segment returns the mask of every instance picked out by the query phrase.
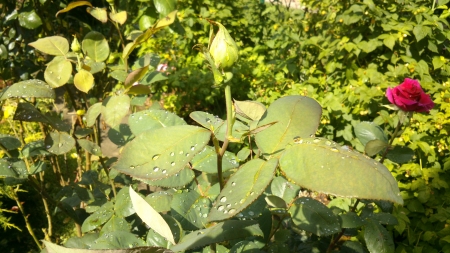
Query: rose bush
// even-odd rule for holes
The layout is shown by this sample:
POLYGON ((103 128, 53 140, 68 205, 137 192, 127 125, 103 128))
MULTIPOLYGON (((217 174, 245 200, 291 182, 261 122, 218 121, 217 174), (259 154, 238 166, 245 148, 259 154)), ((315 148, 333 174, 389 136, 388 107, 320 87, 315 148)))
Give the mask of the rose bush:
POLYGON ((386 96, 391 103, 399 107, 402 111, 423 112, 428 112, 435 106, 429 95, 425 93, 421 87, 419 82, 416 80, 408 78, 405 78, 404 82, 398 86, 393 88, 388 88, 386 92, 386 96))

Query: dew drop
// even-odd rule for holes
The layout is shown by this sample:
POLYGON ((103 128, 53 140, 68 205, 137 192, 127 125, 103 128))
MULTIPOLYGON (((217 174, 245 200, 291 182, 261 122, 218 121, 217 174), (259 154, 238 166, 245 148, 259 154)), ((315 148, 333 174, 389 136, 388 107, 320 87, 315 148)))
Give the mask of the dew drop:
POLYGON ((160 154, 155 154, 152 158, 152 160, 157 160, 160 156, 160 154))
POLYGON ((159 171, 159 167, 154 167, 153 170, 155 172, 159 171))
POLYGON ((250 195, 254 195, 254 192, 250 192, 250 195))
POLYGON ((195 148, 194 146, 190 146, 192 147, 190 148, 192 151, 196 149, 195 148))
POLYGON ((227 204, 226 207, 226 208, 230 208, 231 206, 231 204, 227 204))
POLYGON ((241 199, 240 201, 240 205, 241 204, 245 202, 245 199, 241 199))
POLYGON ((225 207, 221 205, 220 206, 219 205, 217 209, 219 210, 217 211, 222 211, 224 208, 225 207))
POLYGON ((236 210, 233 208, 228 211, 230 215, 231 214, 235 213, 236 210))
POLYGON ((338 152, 340 151, 336 148, 334 147, 333 146, 330 150, 334 152, 338 152))
POLYGON ((172 152, 171 151, 170 156, 174 156, 174 152, 172 152))
POLYGON ((134 169, 136 167, 134 166, 130 166, 130 169, 134 169))
POLYGON ((62 147, 63 145, 63 143, 59 143, 58 146, 58 147, 62 147))
POLYGON ((180 151, 179 154, 181 155, 185 152, 182 151, 180 151))
POLYGON ((254 212, 253 211, 249 211, 248 213, 250 216, 254 216, 254 212))
POLYGON ((328 139, 325 143, 325 145, 330 146, 331 145, 331 141, 328 141, 328 139))
POLYGON ((166 174, 167 170, 165 169, 163 169, 162 172, 164 174, 166 174))
POLYGON ((188 153, 186 153, 185 156, 188 157, 191 155, 188 153))
POLYGON ((293 138, 294 143, 299 144, 303 143, 303 139, 301 137, 297 136, 293 138))
POLYGON ((231 185, 234 186, 237 184, 234 182, 233 181, 231 185))
POLYGON ((171 166, 175 166, 175 162, 171 162, 171 166))
POLYGON ((201 216, 204 218, 207 218, 207 213, 205 213, 201 216))
POLYGON ((224 196, 220 198, 220 202, 222 202, 222 203, 227 201, 227 198, 224 196))

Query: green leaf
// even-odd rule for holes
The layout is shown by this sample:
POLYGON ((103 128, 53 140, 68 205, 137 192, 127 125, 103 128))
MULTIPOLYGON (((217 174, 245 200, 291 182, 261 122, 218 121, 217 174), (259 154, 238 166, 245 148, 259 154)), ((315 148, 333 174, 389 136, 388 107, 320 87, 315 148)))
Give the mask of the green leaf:
POLYGON ((186 122, 175 114, 164 110, 155 110, 149 109, 151 110, 147 110, 138 112, 131 114, 128 120, 132 133, 136 135, 146 131, 161 128, 179 125, 186 125, 186 122))
POLYGON ((92 142, 88 140, 82 139, 80 139, 76 141, 78 142, 78 143, 83 149, 96 156, 102 156, 101 148, 95 143, 92 142))
POLYGON ((31 142, 25 145, 22 150, 22 156, 26 158, 41 155, 49 155, 50 153, 46 151, 45 146, 45 144, 43 140, 39 140, 37 141, 31 142))
POLYGON ((413 32, 416 38, 417 42, 418 42, 427 36, 427 35, 432 34, 432 31, 430 27, 423 25, 416 25, 413 30, 413 32))
MULTIPOLYGON (((193 169, 207 173, 217 173, 217 154, 214 148, 210 146, 206 146, 205 149, 198 154, 192 159, 191 164, 193 169)), ((222 159, 222 171, 224 172, 234 168, 238 168, 239 164, 236 157, 233 153, 226 151, 222 159)))
POLYGON ((408 147, 404 146, 394 146, 394 148, 390 150, 389 151, 386 157, 390 160, 396 163, 406 163, 410 161, 413 157, 415 153, 414 152, 413 150, 408 147))
POLYGON ((128 223, 124 218, 113 215, 109 221, 105 223, 100 232, 102 234, 110 232, 119 231, 129 231, 131 227, 128 223))
POLYGON ((142 179, 148 179, 153 180, 162 179, 175 174, 185 167, 186 164, 191 161, 194 156, 202 150, 208 142, 210 137, 209 131, 198 127, 185 125, 187 126, 176 126, 161 128, 151 131, 147 131, 139 135, 125 146, 114 168, 125 174, 142 179))
POLYGON ((34 97, 45 98, 54 98, 55 94, 54 90, 49 87, 46 83, 40 80, 36 79, 32 79, 30 80, 24 81, 16 83, 4 89, 0 94, 0 101, 6 99, 15 97, 20 98, 30 98, 34 97))
POLYGON ((61 56, 57 56, 48 64, 46 69, 44 73, 44 77, 46 81, 50 86, 50 87, 55 88, 59 87, 67 83, 69 80, 71 76, 72 72, 72 65, 70 61, 61 56))
POLYGON ((106 8, 91 7, 87 7, 87 12, 95 18, 103 23, 106 23, 108 19, 107 15, 107 11, 106 8))
POLYGON ((384 39, 383 41, 384 45, 392 50, 395 45, 396 40, 396 36, 392 35, 390 35, 385 38, 384 39))
POLYGON ((172 200, 171 205, 171 213, 174 218, 177 219, 185 230, 195 230, 199 228, 204 228, 207 223, 207 216, 210 210, 211 206, 211 202, 208 197, 202 196, 196 191, 190 191, 188 192, 175 193, 172 200))
POLYGON ((144 66, 144 67, 136 69, 129 74, 128 75, 125 80, 124 84, 126 88, 130 88, 133 84, 139 81, 145 76, 149 69, 149 67, 148 66, 144 66))
POLYGON ((145 242, 136 235, 128 231, 113 231, 111 232, 107 232, 102 234, 95 242, 92 248, 95 249, 120 249, 136 247, 140 247, 145 245, 145 242))
POLYGON ((114 208, 116 214, 120 217, 127 217, 135 213, 135 211, 133 208, 130 198, 129 188, 127 187, 123 187, 118 193, 115 201, 114 208))
POLYGON ((441 68, 445 63, 446 65, 446 61, 444 57, 442 56, 434 56, 432 62, 433 66, 435 70, 441 68))
POLYGON ((265 245, 265 243, 256 240, 252 241, 248 240, 242 240, 244 241, 240 241, 233 245, 234 246, 230 249, 229 253, 262 253, 266 251, 261 250, 265 245))
POLYGON ((212 221, 224 220, 234 216, 243 210, 256 200, 264 191, 272 179, 276 168, 278 164, 278 159, 273 159, 266 161, 259 159, 253 159, 245 164, 233 175, 229 179, 218 197, 216 202, 209 215, 209 220, 212 221))
POLYGON ((308 232, 314 233, 319 236, 326 236, 334 234, 340 232, 340 223, 338 217, 328 208, 317 200, 307 197, 302 197, 297 199, 290 208, 289 212, 291 215, 293 223, 299 228, 308 232))
POLYGON ((148 73, 144 76, 140 82, 141 84, 146 85, 152 84, 152 83, 160 81, 167 80, 168 79, 167 75, 161 72, 157 71, 153 71, 153 72, 148 73))
POLYGON ((104 36, 100 33, 95 31, 90 31, 84 38, 82 42, 82 48, 83 52, 93 60, 96 62, 100 62, 104 61, 108 58, 110 51, 108 43, 104 36))
POLYGON ((195 175, 195 173, 188 167, 183 168, 180 172, 166 178, 157 180, 148 180, 136 178, 143 182, 147 184, 152 186, 156 186, 168 188, 179 188, 184 186, 188 184, 194 179, 195 175))
POLYGON ((83 138, 89 135, 94 133, 94 130, 90 128, 79 128, 74 131, 74 133, 75 137, 79 138, 83 138))
POLYGON ((373 156, 384 150, 389 146, 387 142, 380 140, 376 139, 368 142, 365 147, 365 153, 369 156, 373 156))
POLYGON ((116 80, 121 82, 125 82, 126 77, 127 79, 127 75, 128 75, 126 71, 122 70, 115 70, 111 72, 110 71, 110 76, 116 80))
POLYGON ((161 235, 173 244, 175 244, 173 235, 169 226, 159 213, 152 208, 146 201, 133 190, 130 185, 130 189, 129 191, 132 203, 135 210, 138 216, 151 228, 156 232, 161 235))
POLYGON ((154 211, 161 212, 166 212, 170 211, 171 208, 170 208, 173 197, 172 193, 168 191, 159 191, 150 194, 145 197, 146 202, 156 210, 154 211))
POLYGON ((102 205, 100 209, 95 212, 87 218, 84 221, 81 228, 83 233, 85 233, 93 230, 105 223, 111 218, 114 213, 114 209, 113 208, 114 206, 112 202, 108 202, 103 205, 102 205))
POLYGON ((2 158, 4 159, 0 159, 0 176, 3 177, 7 177, 18 178, 22 179, 23 178, 27 178, 28 170, 27 172, 26 166, 24 161, 14 158, 2 158))
POLYGON ((216 133, 220 126, 222 126, 226 121, 223 120, 217 116, 215 116, 209 113, 201 111, 195 111, 189 114, 190 118, 192 119, 205 128, 212 131, 216 133))
POLYGON ((51 37, 46 37, 38 40, 29 44, 29 46, 31 46, 46 54, 58 56, 62 56, 66 55, 69 51, 69 42, 64 37, 56 36, 49 36, 51 37))
MULTIPOLYGON (((125 249, 108 250, 107 253, 174 253, 166 248, 156 247, 145 247, 129 248, 129 245, 125 243, 125 249)), ((43 241, 46 247, 47 253, 63 253, 61 252, 68 253, 105 253, 105 250, 81 249, 74 249, 62 247, 47 241, 43 241)), ((114 239, 119 237, 115 234, 111 234, 107 233, 106 235, 111 235, 114 239)), ((95 246, 95 243, 91 244, 95 246)), ((124 238, 125 240, 128 238, 124 238)))
POLYGON ((365 199, 384 200, 402 204, 403 200, 400 195, 399 189, 395 180, 388 169, 382 164, 357 152, 341 146, 331 141, 321 138, 305 138, 287 150, 280 159, 280 166, 286 177, 296 184, 305 188, 320 192, 346 197, 353 197, 365 199))
POLYGON ((268 195, 270 196, 266 196, 265 199, 268 205, 272 207, 279 208, 287 208, 287 205, 285 201, 281 198, 277 196, 273 195, 268 195))
POLYGON ((73 137, 67 133, 66 132, 62 132, 54 131, 47 135, 46 139, 45 140, 45 144, 48 151, 54 154, 59 155, 69 152, 75 145, 75 141, 73 137))
POLYGON ((300 190, 300 187, 290 182, 289 182, 284 178, 280 176, 274 178, 271 184, 271 192, 272 194, 281 198, 286 202, 289 203, 296 197, 297 197, 300 190))
POLYGON ((342 223, 341 227, 344 228, 358 228, 364 225, 364 223, 363 221, 356 213, 352 212, 348 212, 341 215, 340 216, 342 223))
POLYGON ((55 16, 57 17, 60 13, 64 13, 69 11, 77 7, 82 6, 87 6, 85 5, 92 7, 92 4, 88 1, 75 1, 71 2, 63 9, 57 12, 55 16))
POLYGON ((176 10, 176 0, 154 0, 154 4, 157 11, 163 17, 167 16, 170 13, 175 10, 176 10))
POLYGON ((239 101, 235 100, 234 102, 236 113, 241 116, 247 119, 252 120, 260 120, 266 111, 266 107, 262 104, 258 102, 254 101, 239 101))
POLYGON ((374 252, 393 253, 395 250, 394 241, 393 243, 392 237, 388 231, 381 225, 378 222, 371 219, 367 219, 364 231, 364 238, 366 245, 370 252, 374 252))
POLYGON ((107 135, 110 140, 110 141, 118 146, 123 146, 134 138, 134 135, 132 134, 128 124, 120 124, 110 129, 109 130, 107 134, 107 135))
POLYGON ((312 98, 300 96, 287 96, 277 100, 271 104, 266 113, 258 125, 259 126, 274 122, 278 123, 255 135, 255 140, 257 145, 263 154, 279 157, 286 146, 289 143, 296 137, 309 137, 315 133, 319 125, 322 110, 319 104, 312 98))
POLYGON ((366 146, 367 143, 372 140, 380 140, 386 142, 388 142, 388 138, 382 129, 376 124, 372 122, 361 122, 355 126, 354 129, 356 137, 359 139, 363 146, 366 146))
POLYGON ((121 95, 117 95, 109 97, 103 101, 101 111, 103 117, 106 124, 112 127, 120 124, 122 120, 126 115, 129 111, 130 105, 130 96, 123 94, 119 94, 121 95))
POLYGON ((343 253, 366 253, 368 252, 365 248, 360 242, 356 241, 350 241, 348 240, 344 242, 340 248, 340 252, 343 253))
POLYGON ((92 127, 95 123, 97 118, 100 114, 102 109, 102 105, 101 101, 90 106, 85 116, 86 120, 86 126, 88 127, 92 127))
POLYGON ((20 26, 21 26, 28 29, 34 29, 42 25, 42 21, 38 14, 33 10, 34 11, 26 12, 21 12, 18 16, 18 18, 20 26))
MULTIPOLYGON (((65 247, 79 249, 90 249, 95 242, 95 240, 99 237, 99 233, 86 233, 81 237, 77 237, 77 236, 69 238, 64 245, 65 247)), ((50 250, 54 250, 56 249, 52 247, 56 245, 51 244, 50 246, 46 245, 47 250, 48 252, 46 253, 50 253, 49 248, 50 250)), ((62 246, 57 246, 62 248, 62 250, 66 250, 67 249, 60 247, 62 246)), ((43 240, 44 244, 49 243, 45 241, 44 241, 43 240)))
POLYGON ((11 135, 4 134, 0 134, 0 144, 7 150, 13 150, 18 148, 22 145, 21 144, 20 140, 15 137, 11 135))
POLYGON ((13 119, 22 121, 31 122, 40 122, 45 123, 50 125, 57 130, 62 131, 70 131, 71 126, 65 123, 59 118, 54 116, 48 115, 43 114, 30 103, 19 103, 15 112, 13 119))
POLYGON ((94 84, 94 79, 93 75, 89 72, 83 69, 81 69, 75 74, 73 82, 76 88, 81 91, 85 93, 87 93, 93 88, 94 84))
POLYGON ((249 220, 228 220, 214 225, 205 229, 195 231, 183 237, 178 244, 172 247, 171 250, 176 251, 184 251, 190 249, 198 248, 207 245, 220 242, 246 238, 255 236, 262 237, 263 233, 259 227, 257 221, 249 220))
MULTIPOLYGON (((174 244, 172 244, 159 234, 157 233, 153 230, 149 230, 146 240, 148 246, 158 246, 162 247, 167 248, 171 247, 174 244)), ((171 216, 167 215, 162 216, 169 226, 174 236, 174 239, 176 242, 179 241, 180 237, 183 233, 183 229, 180 223, 175 219, 171 216)))

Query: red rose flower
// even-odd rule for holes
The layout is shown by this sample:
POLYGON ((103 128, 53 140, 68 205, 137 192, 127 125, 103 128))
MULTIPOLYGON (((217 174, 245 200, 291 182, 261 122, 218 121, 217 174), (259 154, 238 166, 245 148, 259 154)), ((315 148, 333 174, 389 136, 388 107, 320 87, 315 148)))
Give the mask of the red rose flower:
POLYGON ((398 107, 403 111, 424 112, 428 112, 434 107, 434 103, 431 99, 430 96, 423 91, 418 81, 413 79, 405 78, 404 82, 398 86, 393 88, 388 88, 386 92, 386 96, 390 102, 398 107))

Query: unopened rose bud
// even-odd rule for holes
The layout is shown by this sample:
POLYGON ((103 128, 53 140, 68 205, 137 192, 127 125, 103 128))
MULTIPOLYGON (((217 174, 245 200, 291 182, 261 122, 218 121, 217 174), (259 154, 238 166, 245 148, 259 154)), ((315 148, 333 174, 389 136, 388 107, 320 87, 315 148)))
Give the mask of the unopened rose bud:
POLYGON ((71 48, 73 52, 80 52, 81 48, 81 47, 75 35, 73 35, 74 39, 71 44, 71 48))
POLYGON ((209 51, 214 61, 215 66, 222 69, 230 67, 238 60, 238 48, 235 42, 223 25, 217 22, 214 23, 220 27, 216 35, 211 44, 209 51))

